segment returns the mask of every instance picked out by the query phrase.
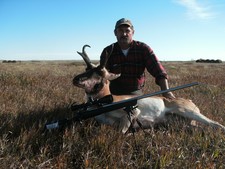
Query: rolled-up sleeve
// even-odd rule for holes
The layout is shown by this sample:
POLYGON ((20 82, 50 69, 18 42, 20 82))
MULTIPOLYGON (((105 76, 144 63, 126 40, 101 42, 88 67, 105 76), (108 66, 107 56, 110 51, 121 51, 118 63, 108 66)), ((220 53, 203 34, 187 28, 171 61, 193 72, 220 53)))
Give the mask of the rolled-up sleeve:
POLYGON ((168 75, 165 69, 153 51, 150 47, 148 47, 148 51, 147 49, 145 56, 147 57, 145 57, 145 61, 146 65, 145 65, 147 70, 155 79, 156 84, 159 85, 159 80, 164 78, 168 79, 168 75))

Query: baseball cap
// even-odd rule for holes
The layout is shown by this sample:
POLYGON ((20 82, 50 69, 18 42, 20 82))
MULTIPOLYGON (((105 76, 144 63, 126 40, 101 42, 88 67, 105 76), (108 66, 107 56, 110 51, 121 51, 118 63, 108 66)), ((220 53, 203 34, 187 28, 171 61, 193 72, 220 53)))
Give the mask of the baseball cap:
POLYGON ((133 26, 130 20, 125 18, 123 18, 121 19, 116 22, 115 28, 116 30, 119 26, 123 25, 127 25, 133 29, 133 26))

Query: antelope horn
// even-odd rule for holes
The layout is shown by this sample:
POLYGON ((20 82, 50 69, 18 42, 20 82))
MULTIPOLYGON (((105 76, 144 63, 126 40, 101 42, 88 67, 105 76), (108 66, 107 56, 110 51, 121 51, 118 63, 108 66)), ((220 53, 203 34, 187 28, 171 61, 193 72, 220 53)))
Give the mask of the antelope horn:
POLYGON ((92 69, 93 67, 93 65, 90 60, 85 50, 86 47, 91 47, 88 45, 84 45, 82 49, 82 53, 77 51, 78 54, 81 55, 87 66, 87 69, 92 69))

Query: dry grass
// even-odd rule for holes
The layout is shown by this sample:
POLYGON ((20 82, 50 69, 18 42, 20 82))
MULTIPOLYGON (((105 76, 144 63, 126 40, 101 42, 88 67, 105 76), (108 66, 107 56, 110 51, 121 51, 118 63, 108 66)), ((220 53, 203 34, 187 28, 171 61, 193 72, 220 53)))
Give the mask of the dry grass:
MULTIPOLYGON (((35 62, 31 63, 27 62, 19 63, 0 63, 0 128, 0 168, 111 168, 191 168, 225 168, 225 137, 222 131, 204 127, 205 131, 200 128, 190 128, 182 121, 177 121, 173 124, 155 129, 149 133, 145 133, 141 131, 135 133, 135 138, 132 136, 124 136, 107 126, 100 126, 93 119, 89 119, 80 124, 74 124, 72 128, 61 131, 57 131, 46 133, 42 133, 45 122, 68 117, 73 117, 73 113, 67 107, 73 102, 83 102, 83 91, 73 86, 71 82, 74 75, 84 70, 83 65, 70 62, 35 62)), ((190 62, 163 62, 170 75, 170 86, 172 87, 197 81, 203 84, 197 86, 173 92, 176 96, 191 99, 198 105, 203 114, 225 125, 225 82, 224 78, 225 64, 206 64, 190 62)), ((160 89, 154 84, 154 80, 149 76, 146 83, 145 90, 146 94, 160 89)))

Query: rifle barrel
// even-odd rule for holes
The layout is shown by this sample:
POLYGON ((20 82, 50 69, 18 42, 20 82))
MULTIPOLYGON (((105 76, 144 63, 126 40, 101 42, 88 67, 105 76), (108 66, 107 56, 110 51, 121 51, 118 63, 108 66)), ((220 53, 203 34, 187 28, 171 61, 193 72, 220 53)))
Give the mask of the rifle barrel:
POLYGON ((95 108, 91 110, 86 110, 88 111, 78 113, 77 116, 76 118, 75 116, 75 120, 84 120, 101 114, 104 113, 115 110, 130 106, 132 106, 136 104, 138 100, 149 97, 165 93, 181 89, 193 86, 198 84, 199 83, 195 82, 194 83, 183 85, 172 88, 165 90, 160 91, 135 97, 128 99, 116 102, 114 102, 110 104, 106 104, 99 107, 95 108))
POLYGON ((134 97, 134 99, 138 99, 136 100, 143 99, 144 98, 153 96, 169 92, 185 88, 197 85, 200 84, 198 82, 194 82, 192 83, 183 85, 172 88, 170 88, 166 90, 158 91, 153 93, 147 94, 140 96, 134 97))

